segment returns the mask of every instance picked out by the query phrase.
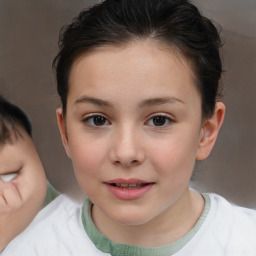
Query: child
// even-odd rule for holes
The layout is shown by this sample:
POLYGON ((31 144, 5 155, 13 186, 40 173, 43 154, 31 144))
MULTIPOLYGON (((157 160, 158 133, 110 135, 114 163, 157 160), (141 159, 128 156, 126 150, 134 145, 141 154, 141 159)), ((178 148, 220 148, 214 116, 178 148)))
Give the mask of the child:
POLYGON ((222 69, 219 51, 221 44, 218 32, 210 20, 202 16, 194 5, 186 0, 107 0, 83 12, 73 22, 62 31, 60 42, 60 51, 54 62, 56 69, 58 91, 63 105, 57 112, 57 119, 63 143, 67 154, 72 160, 76 177, 80 186, 89 198, 81 208, 63 195, 51 203, 26 232, 10 245, 7 251, 11 255, 40 255, 155 255, 159 256, 174 255, 207 256, 212 255, 249 256, 256 255, 256 211, 234 206, 218 195, 212 194, 201 194, 189 188, 189 183, 196 160, 203 160, 209 155, 213 147, 224 118, 225 105, 217 100, 222 69))
POLYGON ((47 204, 57 196, 56 191, 48 184, 47 197, 46 194, 46 179, 43 167, 31 137, 32 133, 31 125, 26 115, 21 109, 5 100, 3 97, 0 97, 0 251, 2 251, 9 242, 26 228, 36 215, 43 205, 47 204))

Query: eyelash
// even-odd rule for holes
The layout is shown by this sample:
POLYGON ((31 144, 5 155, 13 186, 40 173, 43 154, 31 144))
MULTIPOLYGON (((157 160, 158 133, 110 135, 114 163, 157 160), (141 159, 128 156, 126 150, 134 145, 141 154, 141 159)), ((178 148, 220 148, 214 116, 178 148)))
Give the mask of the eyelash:
MULTIPOLYGON (((169 124, 174 122, 174 120, 165 114, 161 113, 157 113, 159 114, 155 114, 148 119, 145 123, 146 124, 153 127, 160 128, 168 126, 169 124), (155 119, 154 121, 154 118, 158 118, 159 120, 157 121, 160 121, 160 125, 155 125, 157 124, 153 122, 158 120, 155 119), (162 125, 161 123, 164 121, 164 122, 162 125), (159 119, 160 116, 161 119, 159 119)), ((84 123, 91 127, 104 127, 111 124, 111 123, 104 115, 95 113, 96 114, 91 114, 91 115, 86 117, 82 120, 83 122, 84 123), (99 119, 96 121, 102 122, 102 124, 98 124, 98 125, 95 123, 96 119, 97 118, 99 119)))

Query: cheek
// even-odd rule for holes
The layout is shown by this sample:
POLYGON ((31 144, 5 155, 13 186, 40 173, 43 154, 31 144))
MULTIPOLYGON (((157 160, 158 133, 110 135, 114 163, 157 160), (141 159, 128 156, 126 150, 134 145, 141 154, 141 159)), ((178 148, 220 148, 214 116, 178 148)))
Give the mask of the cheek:
POLYGON ((186 138, 182 137, 177 137, 174 139, 167 140, 160 143, 154 144, 150 153, 152 161, 155 166, 156 170, 161 174, 169 178, 170 177, 179 179, 184 177, 184 176, 189 178, 193 170, 195 162, 196 149, 197 149, 195 140, 192 138, 186 138))
POLYGON ((45 174, 41 161, 35 158, 29 159, 28 159, 21 172, 20 175, 19 179, 17 179, 17 185, 21 193, 24 200, 25 201, 29 201, 32 197, 40 206, 40 202, 42 203, 46 193, 46 185, 47 187, 45 174))
POLYGON ((106 157, 106 150, 102 145, 104 144, 91 141, 81 141, 81 139, 79 143, 79 141, 75 141, 71 144, 71 148, 72 160, 75 173, 78 180, 78 183, 82 178, 82 181, 85 177, 87 179, 94 176, 97 176, 106 157))

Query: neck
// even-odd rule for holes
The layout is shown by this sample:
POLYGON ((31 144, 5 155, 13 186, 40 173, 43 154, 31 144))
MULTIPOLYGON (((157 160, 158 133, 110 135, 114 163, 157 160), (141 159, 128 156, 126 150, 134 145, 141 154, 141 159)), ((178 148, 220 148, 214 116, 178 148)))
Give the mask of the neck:
POLYGON ((183 237, 191 230, 198 220, 202 213, 204 208, 204 200, 202 196, 196 192, 188 188, 175 203, 160 215, 145 223, 138 225, 126 225, 116 222, 111 219, 96 206, 93 206, 92 213, 93 221, 100 232, 111 240, 112 242, 126 244, 143 247, 156 247, 166 245, 176 241, 183 237))

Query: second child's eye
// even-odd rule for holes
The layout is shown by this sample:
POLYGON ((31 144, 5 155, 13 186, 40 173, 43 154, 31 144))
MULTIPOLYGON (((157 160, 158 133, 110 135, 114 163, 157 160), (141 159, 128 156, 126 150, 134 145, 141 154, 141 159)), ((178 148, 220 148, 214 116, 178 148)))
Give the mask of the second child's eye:
POLYGON ((90 116, 84 119, 83 122, 85 122, 89 124, 91 126, 104 126, 109 124, 109 122, 105 117, 98 115, 92 115, 94 116, 90 116))
POLYGON ((166 116, 162 115, 157 115, 159 116, 155 116, 149 119, 147 123, 147 124, 151 126, 162 127, 167 126, 172 120, 172 119, 166 116))
POLYGON ((19 172, 11 172, 13 173, 9 173, 0 175, 0 179, 5 182, 9 182, 16 178, 19 174, 19 172))

